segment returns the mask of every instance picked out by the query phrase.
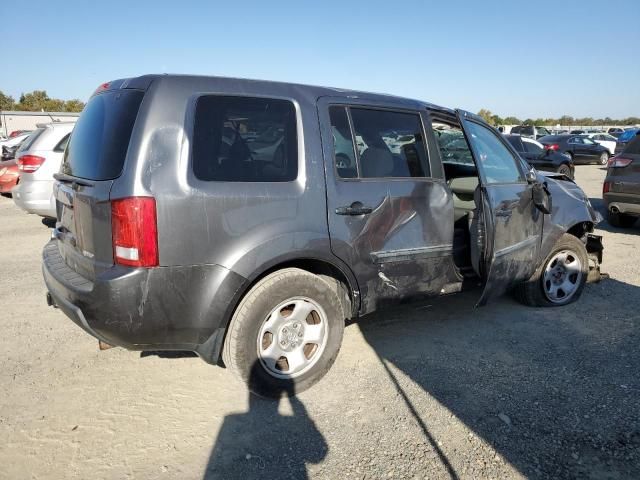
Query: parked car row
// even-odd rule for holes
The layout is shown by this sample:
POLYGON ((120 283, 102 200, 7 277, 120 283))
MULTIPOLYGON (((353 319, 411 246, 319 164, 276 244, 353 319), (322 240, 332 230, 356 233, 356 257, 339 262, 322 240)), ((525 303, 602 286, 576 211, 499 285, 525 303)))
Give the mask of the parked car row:
POLYGON ((59 171, 64 151, 75 122, 53 122, 48 124, 39 125, 37 129, 31 132, 19 134, 10 139, 11 147, 14 151, 7 155, 8 161, 0 162, 0 193, 11 196, 18 207, 30 213, 52 218, 56 216, 56 207, 53 192, 53 175, 59 171))

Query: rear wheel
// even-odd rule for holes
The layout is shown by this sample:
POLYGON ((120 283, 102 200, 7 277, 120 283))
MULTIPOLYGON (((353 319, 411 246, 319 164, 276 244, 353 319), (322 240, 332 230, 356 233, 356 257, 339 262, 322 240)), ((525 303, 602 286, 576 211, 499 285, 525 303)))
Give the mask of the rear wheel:
POLYGON ((600 165, 605 165, 608 163, 609 157, 609 153, 607 152, 602 152, 600 156, 599 161, 600 165))
POLYGON ((563 164, 559 166, 557 170, 557 173, 562 174, 568 177, 568 178, 572 178, 571 169, 568 164, 563 164))
POLYGON ((609 224, 615 227, 624 228, 628 228, 632 227, 635 223, 637 219, 635 216, 628 215, 617 212, 608 211, 608 220, 609 224))
POLYGON ((335 361, 342 341, 345 314, 336 290, 324 280, 318 276, 297 268, 288 268, 273 273, 258 282, 242 299, 231 320, 223 349, 223 360, 227 367, 243 380, 252 392, 262 396, 276 397, 295 394, 308 388, 321 379, 335 361))
POLYGON ((552 251, 534 273, 530 279, 516 287, 514 292, 517 299, 523 304, 533 306, 562 306, 577 300, 581 295, 587 280, 589 267, 588 256, 585 246, 579 239, 570 234, 564 234, 557 242, 552 251))

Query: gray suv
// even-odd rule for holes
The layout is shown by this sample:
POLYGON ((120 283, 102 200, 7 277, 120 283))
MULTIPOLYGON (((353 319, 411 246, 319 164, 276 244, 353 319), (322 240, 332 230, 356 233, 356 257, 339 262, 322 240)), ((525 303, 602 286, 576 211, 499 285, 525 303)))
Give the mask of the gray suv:
POLYGON ((103 344, 138 350, 193 350, 211 364, 223 363, 260 395, 294 394, 316 383, 333 364, 341 344, 345 321, 409 298, 450 294, 482 282, 478 305, 510 289, 527 305, 558 306, 578 299, 590 272, 598 270, 602 249, 599 237, 590 234, 599 219, 582 190, 564 176, 542 175, 529 169, 503 137, 475 115, 408 99, 352 91, 270 82, 194 76, 152 75, 103 83, 87 104, 71 136, 55 186, 57 224, 42 254, 48 301, 103 344))
POLYGON ((623 151, 618 155, 609 159, 607 174, 603 184, 603 198, 608 214, 608 220, 611 225, 618 227, 627 228, 633 226, 640 217, 640 134, 636 134, 634 138, 627 143, 623 151))

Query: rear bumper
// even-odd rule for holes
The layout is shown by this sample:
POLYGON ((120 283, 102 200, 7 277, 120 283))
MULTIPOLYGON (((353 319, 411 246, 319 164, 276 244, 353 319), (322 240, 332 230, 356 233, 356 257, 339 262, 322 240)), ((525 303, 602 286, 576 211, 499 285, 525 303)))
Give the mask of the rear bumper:
POLYGON ((84 278, 68 267, 59 252, 56 240, 52 240, 43 249, 43 276, 53 304, 58 307, 75 323, 93 336, 107 343, 133 350, 163 349, 168 350, 193 350, 205 357, 213 355, 216 362, 223 336, 234 305, 246 280, 233 272, 217 265, 160 267, 148 269, 138 269, 115 266, 102 273, 93 281, 84 278))
POLYGON ((608 211, 612 209, 617 209, 620 213, 640 216, 640 195, 618 193, 614 192, 610 192, 605 194, 604 195, 604 201, 608 211))
POLYGON ((50 180, 22 181, 11 191, 15 204, 20 208, 30 213, 50 217, 56 217, 55 201, 53 197, 53 179, 50 180))

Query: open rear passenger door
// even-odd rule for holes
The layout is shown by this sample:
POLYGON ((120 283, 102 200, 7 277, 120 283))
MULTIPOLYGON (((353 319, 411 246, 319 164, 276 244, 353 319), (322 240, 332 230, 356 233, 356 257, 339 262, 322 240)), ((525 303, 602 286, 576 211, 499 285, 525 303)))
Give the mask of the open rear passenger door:
MULTIPOLYGON (((534 203, 533 194, 536 185, 534 180, 528 181, 524 164, 499 133, 490 127, 474 114, 457 110, 457 116, 471 150, 479 175, 479 193, 476 197, 481 205, 476 205, 478 217, 484 224, 484 244, 480 255, 485 287, 477 306, 484 305, 489 300, 503 293, 514 284, 528 279, 534 272, 537 266, 544 214, 534 203)), ((470 248, 482 248, 473 244, 470 248)))

